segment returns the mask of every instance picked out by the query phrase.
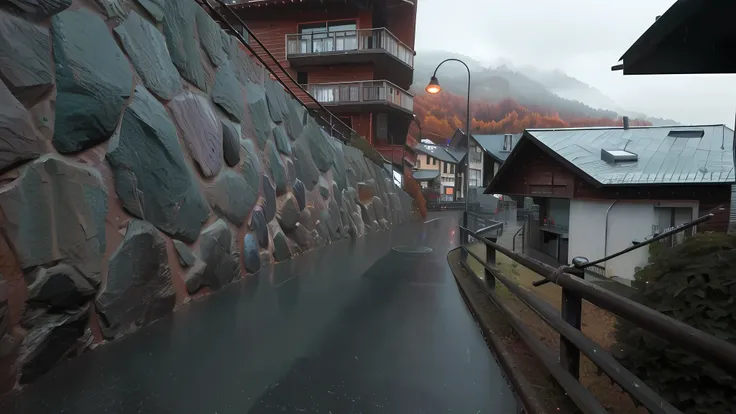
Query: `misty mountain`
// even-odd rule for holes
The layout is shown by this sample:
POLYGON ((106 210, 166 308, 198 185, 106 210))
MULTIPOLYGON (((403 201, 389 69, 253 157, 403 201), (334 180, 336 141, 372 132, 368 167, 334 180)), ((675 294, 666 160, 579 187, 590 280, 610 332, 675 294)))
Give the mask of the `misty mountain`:
MULTIPOLYGON (((628 111, 618 106, 616 102, 597 89, 559 70, 548 71, 532 67, 516 67, 509 61, 499 61, 500 66, 491 67, 466 56, 450 52, 428 51, 416 53, 413 90, 422 91, 437 65, 443 60, 449 58, 461 59, 466 62, 472 73, 471 95, 473 100, 497 101, 508 98, 512 99, 529 108, 540 112, 549 111, 557 112, 563 117, 615 118, 626 115, 634 118, 647 120, 656 125, 669 124, 676 124, 675 121, 648 117, 644 114, 628 111)), ((442 86, 455 94, 464 95, 467 90, 467 73, 459 63, 447 62, 439 71, 437 76, 442 86)))

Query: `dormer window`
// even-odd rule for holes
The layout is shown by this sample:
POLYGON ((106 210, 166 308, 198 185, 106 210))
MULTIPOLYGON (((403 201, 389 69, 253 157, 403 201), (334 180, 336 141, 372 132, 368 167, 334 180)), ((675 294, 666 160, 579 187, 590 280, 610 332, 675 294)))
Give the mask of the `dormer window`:
POLYGON ((634 162, 638 161, 638 155, 634 153, 624 150, 609 150, 601 149, 601 159, 606 162, 610 164, 621 162, 634 162))

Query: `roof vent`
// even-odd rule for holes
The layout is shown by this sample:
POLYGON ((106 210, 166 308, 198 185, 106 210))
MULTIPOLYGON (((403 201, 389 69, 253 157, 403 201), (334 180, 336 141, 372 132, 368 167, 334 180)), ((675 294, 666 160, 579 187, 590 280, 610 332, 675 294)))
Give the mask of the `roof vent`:
POLYGON ((672 130, 668 133, 668 137, 679 138, 702 138, 704 135, 704 129, 696 129, 694 130, 672 130))
POLYGON ((601 160, 602 160, 608 163, 629 162, 634 162, 638 161, 638 155, 634 153, 624 150, 609 150, 601 149, 601 160))

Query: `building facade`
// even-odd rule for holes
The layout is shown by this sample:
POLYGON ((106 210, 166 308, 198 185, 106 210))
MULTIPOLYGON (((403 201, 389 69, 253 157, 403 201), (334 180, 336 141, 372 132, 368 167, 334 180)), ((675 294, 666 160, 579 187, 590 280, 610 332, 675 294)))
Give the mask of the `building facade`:
MULTIPOLYGON (((455 176, 459 161, 457 156, 463 157, 454 149, 423 142, 414 147, 417 153, 417 157, 414 174, 415 178, 420 176, 423 177, 429 176, 423 171, 436 171, 438 174, 436 178, 438 181, 437 190, 439 194, 438 201, 446 202, 455 200, 455 176)), ((424 188, 431 183, 422 183, 424 188)))
MULTIPOLYGON (((294 79, 320 103, 373 145, 391 164, 410 172, 416 160, 411 141, 407 146, 407 133, 413 118, 413 96, 408 90, 413 80, 414 45, 416 10, 416 1, 396 0, 306 0, 291 2, 276 0, 236 0, 230 7, 234 10, 294 79)), ((300 91, 294 91, 299 95, 306 95, 300 91)))
MULTIPOLYGON (((714 213, 714 217, 698 226, 696 231, 726 231, 729 226, 729 209, 734 181, 733 144, 733 131, 722 125, 707 126, 607 128, 549 130, 527 130, 487 188, 485 193, 532 197, 539 210, 538 218, 530 218, 526 225, 527 244, 530 249, 558 264, 568 264, 573 257, 580 256, 595 260, 622 250, 666 230, 689 222, 707 213, 714 213)), ((631 281, 637 268, 646 265, 649 257, 647 249, 638 249, 609 261, 598 269, 603 276, 631 281)))

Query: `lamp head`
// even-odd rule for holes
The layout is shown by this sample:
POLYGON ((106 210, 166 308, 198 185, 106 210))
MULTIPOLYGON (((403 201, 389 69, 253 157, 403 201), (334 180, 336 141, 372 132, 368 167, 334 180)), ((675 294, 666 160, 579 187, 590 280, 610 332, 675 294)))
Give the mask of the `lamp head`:
POLYGON ((434 76, 432 76, 428 85, 427 85, 425 89, 428 93, 433 94, 438 94, 441 90, 441 88, 437 78, 434 76))

